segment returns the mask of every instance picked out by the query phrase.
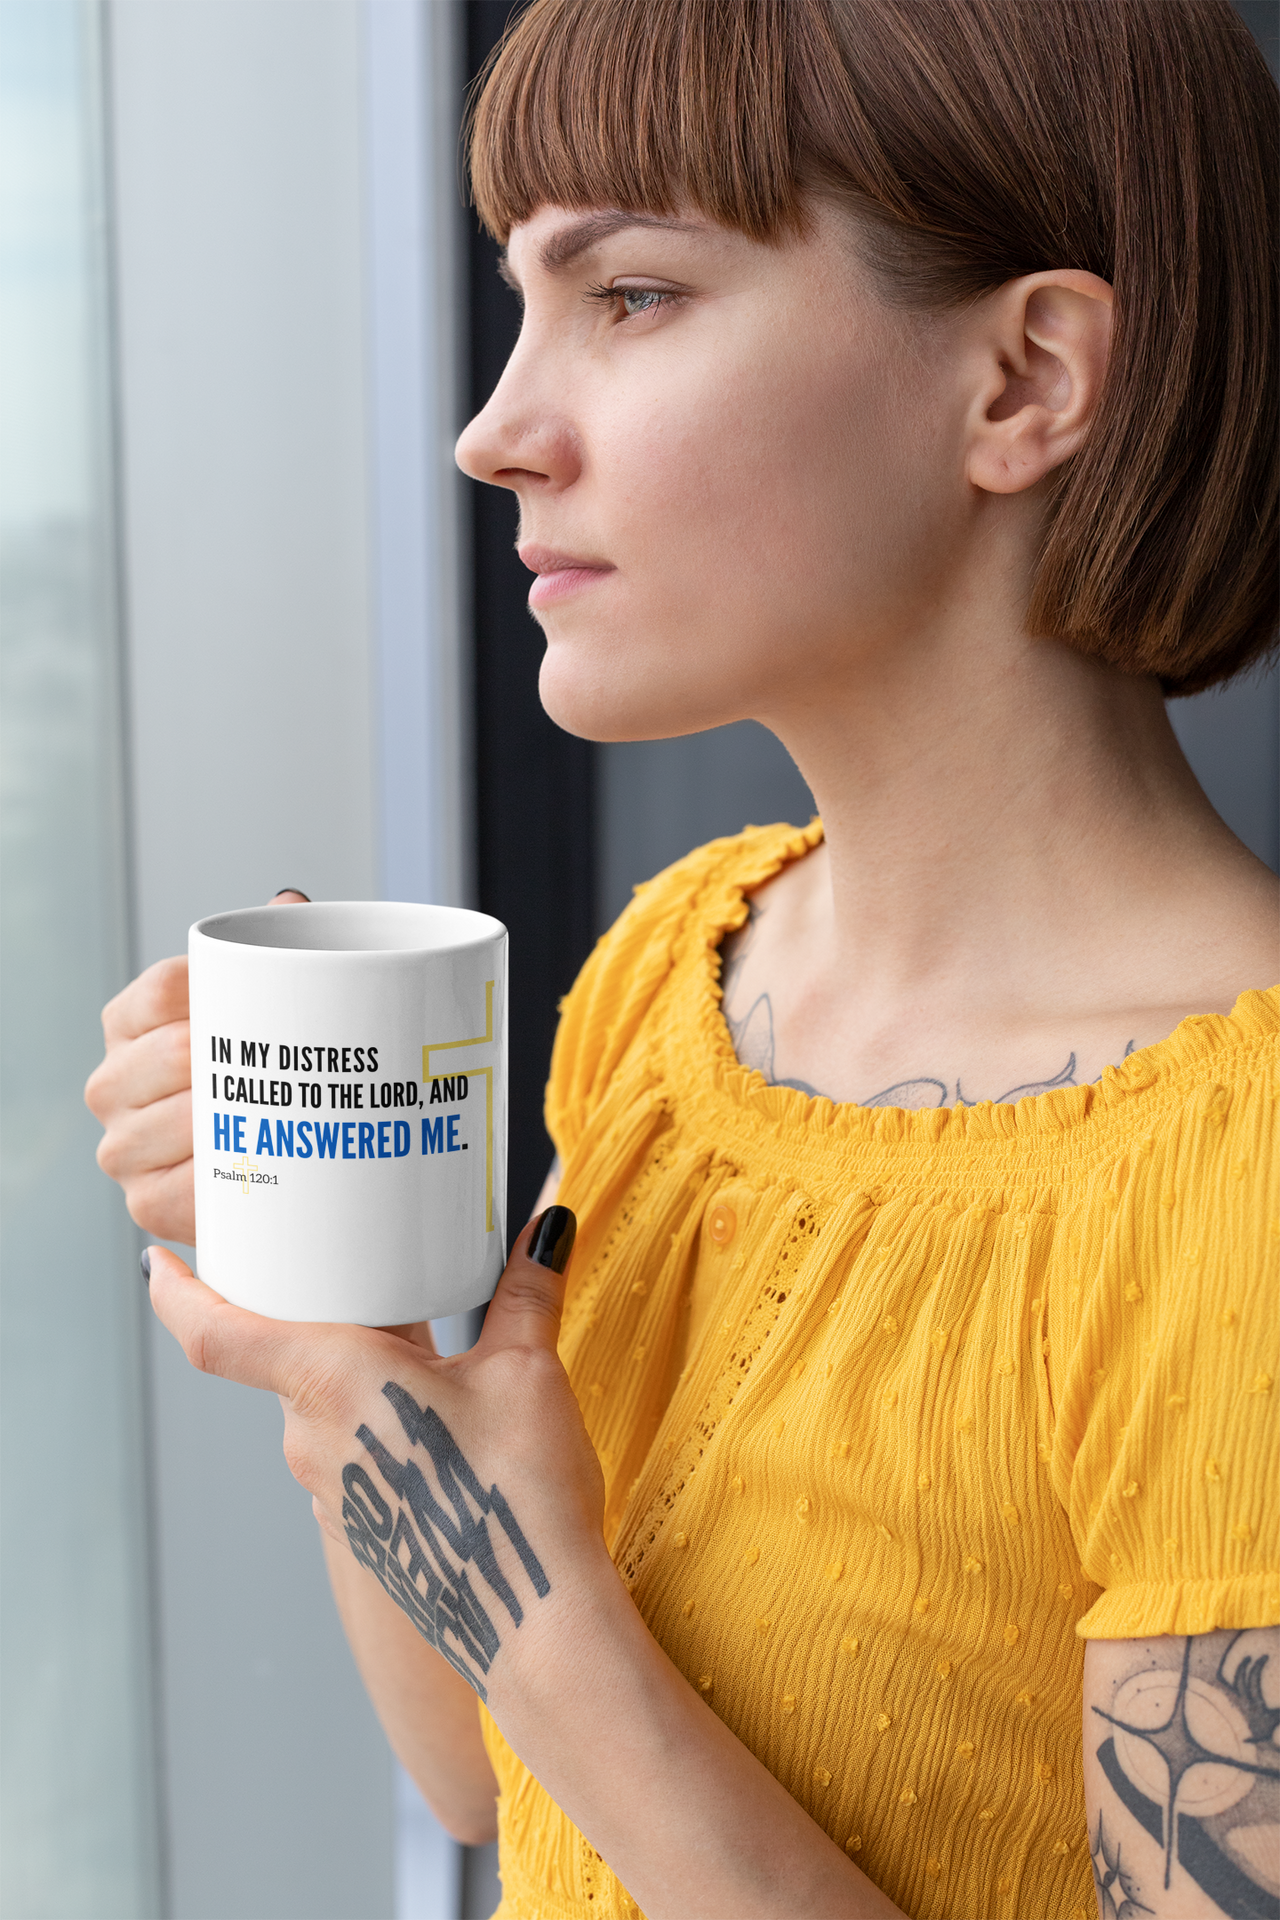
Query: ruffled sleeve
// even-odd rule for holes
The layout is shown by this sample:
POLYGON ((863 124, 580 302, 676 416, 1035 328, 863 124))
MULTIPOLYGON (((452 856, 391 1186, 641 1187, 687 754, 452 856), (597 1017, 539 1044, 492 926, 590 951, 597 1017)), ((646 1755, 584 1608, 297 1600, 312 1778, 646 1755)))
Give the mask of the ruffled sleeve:
POLYGON ((723 867, 741 866, 744 843, 793 829, 748 830, 747 834, 706 844, 635 889, 633 900, 599 941, 562 1004, 545 1103, 546 1125, 562 1162, 576 1148, 591 1110, 599 1104, 671 970, 678 936, 709 880, 723 867))
POLYGON ((1084 1295, 1062 1375, 1054 1469, 1087 1577, 1104 1590, 1077 1627, 1084 1638, 1133 1638, 1280 1624, 1280 1168, 1276 1140, 1279 1088, 1273 1018, 1230 1072, 1205 1060, 1161 1122, 1095 1189, 1080 1220, 1074 1292, 1084 1295))

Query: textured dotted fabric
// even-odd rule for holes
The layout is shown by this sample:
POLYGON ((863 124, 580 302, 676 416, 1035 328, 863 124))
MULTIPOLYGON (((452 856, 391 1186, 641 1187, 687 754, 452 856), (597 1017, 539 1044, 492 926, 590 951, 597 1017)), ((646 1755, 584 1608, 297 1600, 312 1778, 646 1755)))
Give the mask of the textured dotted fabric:
MULTIPOLYGON (((747 914, 744 894, 818 841, 814 827, 762 829, 708 846, 648 884, 600 944, 564 1005, 548 1095, 548 1122, 564 1163, 562 1197, 580 1219, 561 1349, 607 1479, 606 1531, 616 1563, 652 1632, 692 1685, 813 1817, 908 1914, 959 1920, 1082 1920, 1094 1912, 1080 1757, 1082 1640, 1253 1627, 1280 1622, 1277 1102, 1280 1097, 1280 990, 1244 993, 1231 1016, 1195 1017, 1091 1086, 1058 1088, 1012 1105, 921 1111, 861 1108, 772 1086, 737 1063, 720 1008, 718 944, 747 914)), ((623 1920, 636 1904, 484 1718, 498 1781, 504 1920, 623 1920)))

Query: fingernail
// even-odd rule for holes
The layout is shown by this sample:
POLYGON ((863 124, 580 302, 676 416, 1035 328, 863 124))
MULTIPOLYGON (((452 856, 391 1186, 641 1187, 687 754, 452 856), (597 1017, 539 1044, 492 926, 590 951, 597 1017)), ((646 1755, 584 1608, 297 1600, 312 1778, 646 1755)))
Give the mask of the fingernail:
POLYGON ((149 1285, 151 1274, 151 1258, 149 1249, 144 1249, 140 1255, 140 1267, 145 1282, 149 1285))
POLYGON ((557 1204, 547 1208, 539 1218, 528 1246, 528 1258, 535 1263, 551 1269, 558 1275, 563 1274, 571 1254, 576 1234, 576 1217, 569 1208, 557 1204))
POLYGON ((295 887, 287 887, 277 890, 273 898, 277 898, 286 893, 298 893, 304 902, 310 903, 310 896, 306 895, 302 890, 295 887))

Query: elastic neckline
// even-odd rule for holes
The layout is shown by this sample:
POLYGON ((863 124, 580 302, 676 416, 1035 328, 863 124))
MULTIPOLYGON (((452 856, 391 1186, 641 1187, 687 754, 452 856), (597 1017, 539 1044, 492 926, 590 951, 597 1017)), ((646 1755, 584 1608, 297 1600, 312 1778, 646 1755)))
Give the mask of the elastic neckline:
POLYGON ((881 1143, 913 1141, 930 1145, 1029 1136, 1059 1136, 1122 1105, 1135 1095, 1190 1076, 1203 1077, 1206 1063, 1218 1054, 1235 1053, 1280 1033, 1280 987, 1243 990, 1229 1014, 1187 1015, 1167 1037, 1129 1055, 1119 1066, 1108 1065, 1097 1083, 1049 1089, 1013 1104, 984 1101, 972 1105, 937 1108, 866 1107, 766 1082, 761 1072, 738 1061, 722 1008, 720 949, 724 937, 742 926, 749 914, 748 894, 823 841, 823 825, 816 817, 808 827, 751 828, 710 876, 694 902, 687 928, 692 947, 692 988, 698 1044, 667 1062, 672 1076, 689 1085, 691 1072, 704 1089, 708 1077, 721 1103, 788 1132, 881 1143))

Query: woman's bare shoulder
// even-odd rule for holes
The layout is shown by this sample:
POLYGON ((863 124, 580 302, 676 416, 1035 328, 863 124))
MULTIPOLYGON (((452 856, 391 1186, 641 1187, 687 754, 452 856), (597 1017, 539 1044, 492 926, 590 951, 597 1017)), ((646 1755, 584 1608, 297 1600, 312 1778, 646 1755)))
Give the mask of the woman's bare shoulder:
POLYGON ((1280 879, 1233 836, 1225 835, 1203 858, 1190 863, 1180 881, 1176 876, 1143 916, 1123 961, 1134 986, 1134 1001, 1172 1021, 1200 1013, 1229 1013, 1241 993, 1280 984, 1280 879))

